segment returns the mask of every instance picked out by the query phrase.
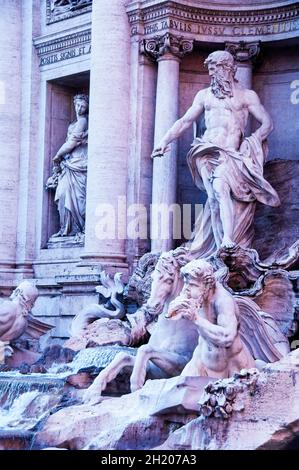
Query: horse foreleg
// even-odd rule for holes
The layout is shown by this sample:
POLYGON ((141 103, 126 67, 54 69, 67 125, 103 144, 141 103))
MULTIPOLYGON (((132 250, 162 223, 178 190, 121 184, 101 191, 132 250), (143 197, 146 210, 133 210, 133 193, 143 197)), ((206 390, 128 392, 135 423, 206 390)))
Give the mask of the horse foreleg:
POLYGON ((189 358, 181 354, 164 350, 156 350, 151 359, 151 361, 162 370, 169 376, 174 377, 172 376, 180 375, 182 371, 188 362, 189 358))
POLYGON ((131 376, 130 380, 131 392, 141 389, 145 381, 147 369, 147 364, 150 358, 153 351, 149 344, 146 344, 139 347, 135 358, 135 362, 131 376))
POLYGON ((181 371, 187 362, 186 358, 180 354, 179 354, 165 350, 159 350, 151 347, 149 343, 140 347, 136 356, 135 362, 130 381, 132 392, 141 388, 144 384, 146 376, 148 362, 151 361, 168 375, 171 376, 179 375, 181 371))
POLYGON ((107 384, 116 378, 116 377, 124 367, 130 366, 134 367, 135 357, 125 353, 120 352, 115 357, 107 367, 101 371, 94 381, 92 385, 87 389, 83 397, 83 403, 95 404, 99 402, 102 391, 106 388, 107 384))

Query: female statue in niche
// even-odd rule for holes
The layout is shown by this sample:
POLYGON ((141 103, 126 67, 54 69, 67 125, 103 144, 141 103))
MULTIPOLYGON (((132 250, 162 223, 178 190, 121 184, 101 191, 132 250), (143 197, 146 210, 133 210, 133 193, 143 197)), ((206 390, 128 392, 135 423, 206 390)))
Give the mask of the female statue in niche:
POLYGON ((76 120, 69 125, 66 142, 62 145, 53 159, 53 175, 47 180, 46 189, 55 189, 55 201, 58 208, 60 220, 60 231, 51 237, 63 237, 84 234, 85 226, 86 191, 87 171, 88 116, 89 100, 88 95, 79 94, 74 97, 74 103, 76 114, 76 120))

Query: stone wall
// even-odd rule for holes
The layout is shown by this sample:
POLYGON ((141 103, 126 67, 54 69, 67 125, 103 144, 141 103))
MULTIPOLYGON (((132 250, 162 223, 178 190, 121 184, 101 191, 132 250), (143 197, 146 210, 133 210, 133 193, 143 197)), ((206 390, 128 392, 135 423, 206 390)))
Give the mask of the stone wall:
POLYGON ((264 260, 278 250, 282 253, 287 253, 288 248, 299 239, 299 228, 298 224, 299 214, 299 188, 298 184, 299 178, 299 161, 283 160, 275 160, 266 164, 264 173, 266 178, 278 192, 281 203, 280 207, 275 208, 267 206, 261 204, 257 204, 255 219, 255 231, 254 248, 259 252, 260 258, 264 260))
POLYGON ((273 119, 274 129, 269 138, 269 159, 298 160, 299 158, 298 146, 299 142, 299 103, 292 102, 292 94, 294 90, 291 85, 299 76, 299 50, 297 46, 270 48, 262 46, 261 53, 260 62, 257 66, 253 76, 253 88, 259 95, 261 100, 273 119))

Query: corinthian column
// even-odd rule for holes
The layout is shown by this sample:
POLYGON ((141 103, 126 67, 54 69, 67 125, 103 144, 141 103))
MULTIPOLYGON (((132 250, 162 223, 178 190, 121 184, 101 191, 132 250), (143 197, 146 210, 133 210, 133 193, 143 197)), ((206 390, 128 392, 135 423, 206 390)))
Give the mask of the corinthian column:
POLYGON ((82 257, 84 262, 88 264, 101 264, 119 267, 125 266, 126 256, 125 250, 126 232, 126 208, 127 162, 129 150, 128 136, 130 115, 130 42, 129 25, 123 0, 97 0, 93 2, 92 19, 91 75, 90 88, 90 99, 87 192, 86 215, 85 250, 82 257))
POLYGON ((260 51, 260 44, 256 42, 257 43, 248 43, 241 41, 237 43, 226 43, 226 50, 232 54, 236 62, 237 68, 236 77, 239 82, 243 86, 248 89, 252 89, 252 72, 254 63, 260 51))
MULTIPOLYGON (((156 59, 158 63, 158 73, 156 99, 155 132, 154 140, 156 146, 165 133, 174 123, 178 119, 179 105, 179 82, 180 60, 185 53, 192 51, 193 44, 192 41, 186 40, 168 33, 163 36, 141 42, 141 52, 156 59)), ((177 142, 173 142, 171 148, 171 152, 167 153, 164 157, 154 159, 153 166, 152 205, 152 225, 151 230, 152 238, 151 247, 152 251, 167 251, 173 248, 173 227, 172 218, 176 217, 174 212, 171 216, 171 208, 176 202, 177 180, 177 142)))

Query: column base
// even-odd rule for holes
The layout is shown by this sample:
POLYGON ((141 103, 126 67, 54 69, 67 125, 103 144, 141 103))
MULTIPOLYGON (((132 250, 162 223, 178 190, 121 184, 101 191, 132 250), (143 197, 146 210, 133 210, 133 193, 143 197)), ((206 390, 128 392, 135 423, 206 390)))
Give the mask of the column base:
POLYGON ((33 268, 31 262, 15 263, 16 262, 2 260, 0 263, 0 284, 1 294, 4 296, 10 295, 11 292, 17 285, 20 282, 24 279, 34 279, 34 273, 33 268))

